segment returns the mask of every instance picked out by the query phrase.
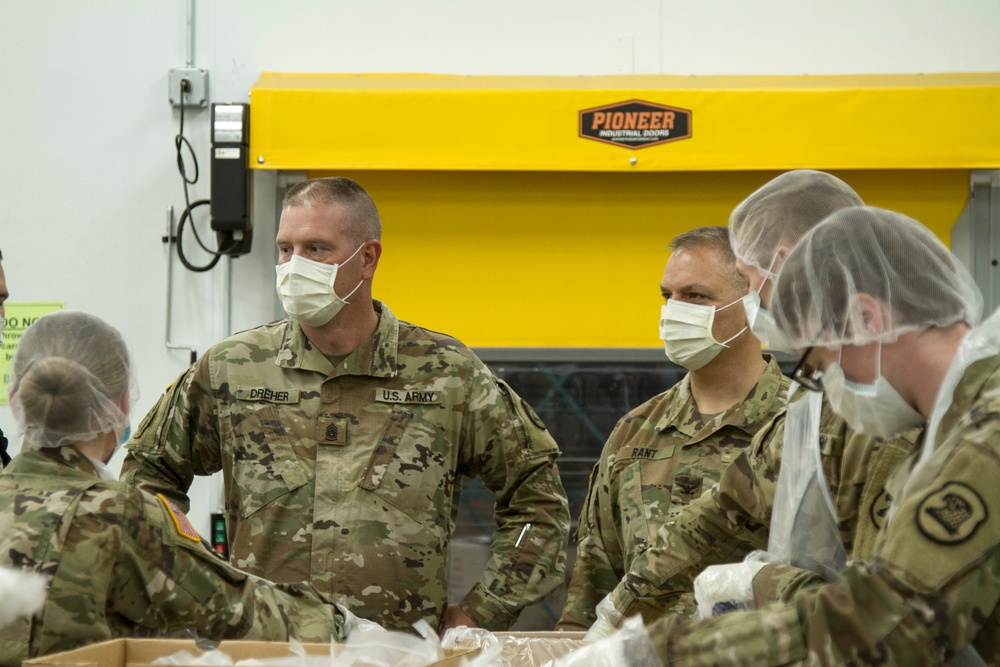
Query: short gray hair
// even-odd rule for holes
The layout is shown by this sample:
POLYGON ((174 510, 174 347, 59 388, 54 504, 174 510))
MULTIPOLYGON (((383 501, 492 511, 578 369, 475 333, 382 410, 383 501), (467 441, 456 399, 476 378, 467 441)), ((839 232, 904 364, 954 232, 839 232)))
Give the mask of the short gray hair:
POLYGON ((736 267, 736 258, 729 240, 729 229, 724 226, 701 226, 683 233, 673 238, 667 245, 672 252, 698 247, 707 247, 716 250, 724 262, 723 268, 727 271, 731 282, 736 289, 742 293, 749 289, 749 281, 740 274, 736 267))
POLYGON ((381 223, 379 214, 373 200, 360 184, 346 177, 327 177, 307 180, 296 184, 287 191, 282 202, 282 211, 289 207, 308 205, 314 203, 326 205, 339 204, 348 211, 350 229, 349 233, 358 245, 372 239, 381 240, 381 223))

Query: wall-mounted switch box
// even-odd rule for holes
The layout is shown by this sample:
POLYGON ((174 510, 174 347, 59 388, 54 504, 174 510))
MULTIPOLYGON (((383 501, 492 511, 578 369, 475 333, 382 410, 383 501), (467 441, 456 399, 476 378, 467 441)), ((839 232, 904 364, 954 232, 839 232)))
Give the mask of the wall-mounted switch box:
POLYGON ((208 70, 201 68, 175 68, 168 71, 168 91, 170 104, 175 107, 180 106, 182 102, 186 106, 193 106, 208 107, 208 70), (188 83, 186 92, 181 90, 182 83, 185 79, 188 83))

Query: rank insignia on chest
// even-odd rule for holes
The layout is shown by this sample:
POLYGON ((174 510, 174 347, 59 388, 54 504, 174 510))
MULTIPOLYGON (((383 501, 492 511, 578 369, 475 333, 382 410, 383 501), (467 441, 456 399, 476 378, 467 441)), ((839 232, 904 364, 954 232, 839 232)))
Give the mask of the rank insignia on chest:
POLYGON ((437 404, 441 403, 442 392, 437 391, 396 389, 377 388, 375 391, 375 397, 377 402, 392 403, 429 404, 437 404))
POLYGON ((326 444, 339 446, 343 446, 347 444, 348 425, 349 423, 347 419, 320 414, 318 420, 318 426, 317 441, 322 444, 326 444))

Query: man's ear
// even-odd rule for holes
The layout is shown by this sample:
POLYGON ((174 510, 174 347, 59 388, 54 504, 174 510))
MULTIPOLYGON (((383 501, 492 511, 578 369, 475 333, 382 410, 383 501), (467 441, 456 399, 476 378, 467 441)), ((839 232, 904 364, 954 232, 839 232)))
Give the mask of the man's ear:
POLYGON ((859 292, 851 296, 848 306, 850 333, 854 335, 866 334, 873 337, 877 336, 885 332, 885 328, 889 320, 886 304, 881 300, 866 293, 859 292))
POLYGON ((376 240, 370 240, 362 252, 362 277, 370 282, 373 277, 381 255, 382 249, 380 241, 376 240))
POLYGON ((776 266, 770 270, 776 273, 787 258, 791 251, 793 246, 781 244, 776 247, 775 255, 778 261, 775 262, 776 266))

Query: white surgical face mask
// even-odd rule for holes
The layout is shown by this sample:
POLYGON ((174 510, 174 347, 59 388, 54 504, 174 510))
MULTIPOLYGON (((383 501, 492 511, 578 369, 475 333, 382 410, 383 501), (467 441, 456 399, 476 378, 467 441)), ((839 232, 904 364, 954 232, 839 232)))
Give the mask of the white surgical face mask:
POLYGON ((777 326, 772 314, 761 305, 759 290, 748 294, 742 299, 751 331, 761 342, 768 349, 792 353, 797 351, 784 334, 777 326))
POLYGON ((294 254, 287 263, 276 265, 277 280, 276 285, 278 295, 286 312, 291 316, 311 326, 321 326, 332 320, 348 302, 346 301, 361 285, 363 280, 345 297, 338 296, 334 289, 338 269, 352 259, 364 245, 363 243, 347 260, 340 264, 327 264, 307 259, 294 254))
POLYGON ((822 377, 823 387, 834 411, 843 417, 850 427, 857 432, 881 438, 886 438, 925 423, 925 418, 908 404, 903 399, 881 374, 872 385, 854 382, 847 379, 839 363, 833 362, 825 370, 822 377))
POLYGON ((716 357, 723 348, 730 342, 746 330, 746 326, 733 336, 722 343, 716 341, 712 333, 715 313, 742 301, 738 300, 720 308, 688 303, 671 298, 661 309, 661 315, 659 327, 660 338, 664 343, 666 356, 673 362, 692 371, 700 369, 716 357))

